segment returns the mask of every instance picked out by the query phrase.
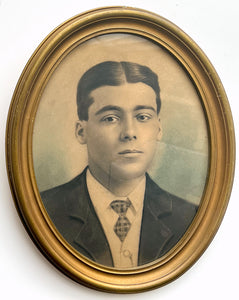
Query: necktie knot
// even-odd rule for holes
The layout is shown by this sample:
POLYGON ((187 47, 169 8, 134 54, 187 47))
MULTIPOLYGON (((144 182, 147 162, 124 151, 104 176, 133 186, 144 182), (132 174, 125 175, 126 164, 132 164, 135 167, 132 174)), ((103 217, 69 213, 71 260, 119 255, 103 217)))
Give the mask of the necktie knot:
POLYGON ((126 216, 126 213, 128 209, 131 205, 131 203, 128 199, 128 201, 120 200, 114 200, 110 205, 113 210, 119 215, 119 217, 115 225, 114 226, 114 231, 119 238, 121 242, 123 242, 129 230, 130 230, 131 224, 126 216))
POLYGON ((131 203, 128 199, 128 201, 122 200, 115 200, 111 202, 111 208, 119 215, 125 215, 128 209, 131 205, 131 203))

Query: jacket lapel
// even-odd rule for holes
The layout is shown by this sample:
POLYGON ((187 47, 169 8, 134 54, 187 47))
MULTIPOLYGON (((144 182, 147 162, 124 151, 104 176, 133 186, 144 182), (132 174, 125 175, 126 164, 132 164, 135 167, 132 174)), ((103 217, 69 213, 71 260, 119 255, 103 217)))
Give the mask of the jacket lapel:
POLYGON ((152 181, 147 174, 146 181, 146 187, 143 212, 139 250, 138 264, 141 265, 149 263, 159 258, 161 254, 166 243, 171 239, 173 235, 169 227, 164 223, 163 218, 172 214, 172 200, 164 193, 162 193, 161 189, 152 181))
POLYGON ((90 199, 86 183, 86 169, 82 175, 78 185, 75 190, 71 192, 71 196, 67 199, 66 204, 69 217, 79 221, 79 225, 78 230, 75 234, 73 238, 73 242, 77 244, 86 253, 89 258, 101 264, 108 266, 113 266, 113 262, 109 246, 103 230, 90 199))

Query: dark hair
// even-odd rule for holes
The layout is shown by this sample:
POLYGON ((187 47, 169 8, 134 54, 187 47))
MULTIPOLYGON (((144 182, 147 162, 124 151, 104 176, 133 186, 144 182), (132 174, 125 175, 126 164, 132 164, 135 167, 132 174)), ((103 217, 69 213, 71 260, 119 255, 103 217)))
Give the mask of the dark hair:
POLYGON ((94 99, 89 95, 92 91, 102 86, 119 86, 125 83, 136 83, 141 82, 151 87, 154 91, 156 95, 157 113, 159 113, 161 107, 160 92, 158 81, 158 76, 149 68, 145 66, 130 62, 125 62, 105 61, 94 66, 84 73, 80 80, 78 84, 77 91, 77 109, 78 115, 80 120, 88 120, 88 110, 89 106, 93 103, 94 99))

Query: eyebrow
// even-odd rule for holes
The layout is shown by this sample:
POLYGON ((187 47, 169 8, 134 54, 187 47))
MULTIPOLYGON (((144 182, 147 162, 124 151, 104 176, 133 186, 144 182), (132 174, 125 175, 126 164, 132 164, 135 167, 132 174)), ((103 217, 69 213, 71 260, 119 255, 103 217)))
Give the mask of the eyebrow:
POLYGON ((98 115, 105 112, 114 110, 117 111, 122 111, 122 109, 120 107, 111 105, 106 105, 108 106, 105 106, 96 112, 95 115, 98 115))
MULTIPOLYGON (((110 105, 108 105, 103 107, 94 114, 97 115, 98 115, 105 112, 110 111, 120 111, 118 112, 122 111, 122 108, 118 106, 110 105)), ((134 109, 134 111, 142 110, 144 109, 153 110, 151 111, 156 112, 155 108, 153 106, 141 105, 137 105, 134 109)))
POLYGON ((151 110, 155 112, 156 112, 155 108, 153 106, 141 105, 137 105, 134 109, 135 111, 140 110, 146 109, 151 110))

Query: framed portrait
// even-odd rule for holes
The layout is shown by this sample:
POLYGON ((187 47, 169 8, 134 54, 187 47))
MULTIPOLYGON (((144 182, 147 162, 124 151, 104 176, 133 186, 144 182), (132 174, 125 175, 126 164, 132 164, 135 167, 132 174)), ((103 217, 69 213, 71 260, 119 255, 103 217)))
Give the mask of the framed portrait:
POLYGON ((33 241, 50 262, 72 279, 89 287, 108 292, 129 293, 149 290, 166 284, 183 274, 203 253, 216 233, 226 209, 232 185, 234 169, 234 131, 230 109, 225 92, 216 72, 201 49, 182 31, 168 20, 147 11, 125 7, 106 7, 81 14, 67 21, 54 30, 39 46, 27 64, 16 87, 9 112, 6 140, 8 174, 14 200, 21 219, 33 241))

